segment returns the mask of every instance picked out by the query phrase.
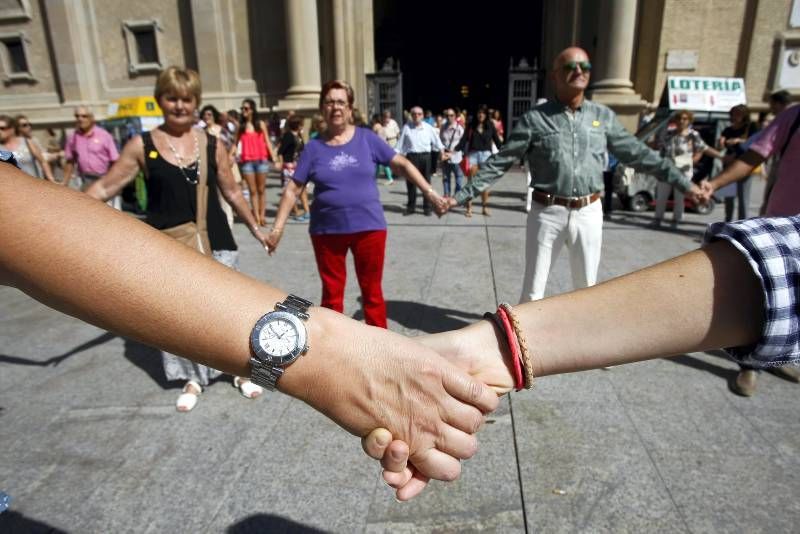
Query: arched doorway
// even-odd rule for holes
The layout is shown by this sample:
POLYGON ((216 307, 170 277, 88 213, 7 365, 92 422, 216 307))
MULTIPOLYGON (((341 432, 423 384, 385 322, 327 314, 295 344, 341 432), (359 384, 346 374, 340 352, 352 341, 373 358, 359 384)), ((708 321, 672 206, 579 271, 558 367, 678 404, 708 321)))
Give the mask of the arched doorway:
POLYGON ((450 1, 406 0, 399 2, 392 0, 374 0, 375 59, 379 67, 387 57, 397 58, 403 73, 403 101, 406 108, 417 104, 438 114, 444 107, 455 106, 473 111, 481 103, 500 110, 504 115, 507 108, 509 62, 512 57, 516 63, 523 55, 531 63, 540 54, 542 42, 542 0, 535 0, 503 4, 503 9, 488 9, 485 1, 450 1))

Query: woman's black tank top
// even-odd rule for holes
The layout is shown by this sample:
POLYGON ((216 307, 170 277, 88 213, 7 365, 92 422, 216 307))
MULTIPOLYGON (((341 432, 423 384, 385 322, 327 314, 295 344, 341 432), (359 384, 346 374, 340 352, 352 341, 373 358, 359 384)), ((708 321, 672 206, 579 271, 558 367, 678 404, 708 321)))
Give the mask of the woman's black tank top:
MULTIPOLYGON (((150 132, 143 132, 144 156, 147 169, 146 178, 148 200, 146 222, 157 229, 165 229, 196 220, 196 186, 187 181, 178 167, 165 160, 155 147, 150 132)), ((201 135, 207 135, 208 143, 206 152, 208 175, 207 181, 208 187, 207 227, 212 250, 238 250, 225 215, 221 208, 218 193, 216 158, 216 138, 203 133, 197 132, 201 135)), ((185 170, 190 179, 195 179, 195 171, 185 170)))

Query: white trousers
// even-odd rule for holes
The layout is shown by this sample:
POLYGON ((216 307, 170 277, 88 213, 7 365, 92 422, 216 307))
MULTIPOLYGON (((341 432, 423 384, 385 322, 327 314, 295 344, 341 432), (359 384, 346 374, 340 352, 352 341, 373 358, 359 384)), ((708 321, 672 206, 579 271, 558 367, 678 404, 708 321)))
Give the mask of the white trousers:
POLYGON ((566 243, 569 250, 572 278, 575 289, 592 286, 596 283, 601 253, 603 219, 602 202, 598 200, 580 209, 571 209, 557 205, 545 206, 534 201, 527 220, 525 270, 520 303, 543 298, 552 262, 566 243))
MULTIPOLYGON (((662 220, 664 216, 668 199, 673 189, 673 185, 657 181, 655 219, 662 220)), ((684 194, 674 187, 674 197, 673 220, 677 222, 681 222, 684 212, 684 194)))

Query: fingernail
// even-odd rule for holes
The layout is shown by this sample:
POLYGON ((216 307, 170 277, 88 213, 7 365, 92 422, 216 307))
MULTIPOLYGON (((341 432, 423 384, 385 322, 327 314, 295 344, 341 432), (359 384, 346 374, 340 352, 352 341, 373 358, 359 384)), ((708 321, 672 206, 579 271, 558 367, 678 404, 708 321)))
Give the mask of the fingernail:
POLYGON ((403 452, 399 451, 391 451, 392 458, 395 460, 402 460, 405 458, 405 454, 403 452))
POLYGON ((384 447, 388 445, 389 443, 389 438, 383 433, 379 433, 376 437, 376 442, 379 446, 384 447))

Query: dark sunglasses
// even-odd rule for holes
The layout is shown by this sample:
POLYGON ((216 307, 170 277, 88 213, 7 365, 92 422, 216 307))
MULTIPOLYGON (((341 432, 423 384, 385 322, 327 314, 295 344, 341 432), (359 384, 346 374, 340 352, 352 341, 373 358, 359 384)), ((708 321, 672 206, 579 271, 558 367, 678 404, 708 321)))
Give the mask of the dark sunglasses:
POLYGON ((582 72, 590 72, 592 69, 592 64, 588 61, 570 61, 565 63, 562 68, 566 72, 575 72, 579 66, 582 72))
POLYGON ((31 124, 29 123, 20 123, 17 125, 21 128, 31 127, 31 124))
POLYGON ((0 130, 7 130, 13 128, 9 125, 4 125, 6 126, 0 126, 0 130))

